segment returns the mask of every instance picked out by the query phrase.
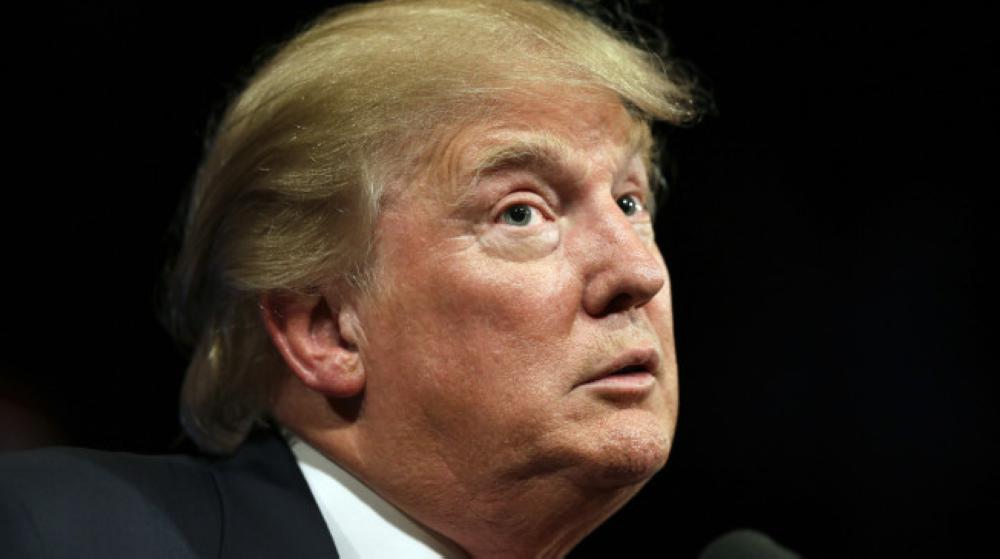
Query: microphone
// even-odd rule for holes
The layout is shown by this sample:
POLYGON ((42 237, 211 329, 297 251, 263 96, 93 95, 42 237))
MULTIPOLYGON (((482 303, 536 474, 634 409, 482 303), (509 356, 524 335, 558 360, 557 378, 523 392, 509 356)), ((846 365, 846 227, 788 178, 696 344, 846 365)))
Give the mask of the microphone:
POLYGON ((715 539, 706 546, 697 559, 801 559, 801 556, 781 546, 768 536, 758 531, 747 529, 740 529, 725 534, 715 539))

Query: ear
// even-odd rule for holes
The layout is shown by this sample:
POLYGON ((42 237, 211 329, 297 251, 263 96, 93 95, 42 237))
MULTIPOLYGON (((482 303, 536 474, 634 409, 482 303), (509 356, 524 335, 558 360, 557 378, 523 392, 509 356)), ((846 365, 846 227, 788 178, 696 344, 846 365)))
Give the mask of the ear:
POLYGON ((261 296, 260 300, 262 317, 271 339, 292 372, 308 387, 322 394, 336 398, 349 398, 361 394, 365 384, 365 376, 359 355, 357 343, 359 333, 354 309, 322 295, 309 295, 287 292, 271 292, 261 296))

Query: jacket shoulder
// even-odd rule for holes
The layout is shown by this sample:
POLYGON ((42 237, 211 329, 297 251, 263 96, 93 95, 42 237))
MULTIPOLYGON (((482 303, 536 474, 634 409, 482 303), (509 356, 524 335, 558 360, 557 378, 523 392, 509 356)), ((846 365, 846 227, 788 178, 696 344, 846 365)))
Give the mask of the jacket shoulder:
POLYGON ((18 557, 191 557, 216 556, 219 548, 221 513, 217 488, 210 468, 200 460, 179 456, 147 456, 79 449, 55 448, 35 451, 11 453, 0 457, 0 545, 18 557))

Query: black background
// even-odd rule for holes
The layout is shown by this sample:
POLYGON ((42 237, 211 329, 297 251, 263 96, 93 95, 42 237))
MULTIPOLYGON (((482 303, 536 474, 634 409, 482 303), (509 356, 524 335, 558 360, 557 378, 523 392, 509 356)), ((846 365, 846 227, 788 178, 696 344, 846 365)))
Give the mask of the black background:
MULTIPOLYGON (((959 556, 974 552, 995 531, 1000 503, 1000 430, 996 357, 993 353, 995 214, 997 101, 995 28, 987 17, 954 3, 911 3, 905 10, 880 12, 862 5, 807 9, 767 4, 739 8, 679 2, 661 6, 636 2, 635 10, 668 34, 675 55, 692 62, 714 94, 718 111, 694 128, 669 132, 671 195, 661 210, 657 231, 672 273, 682 390, 681 418, 671 461, 645 491, 579 547, 574 557, 603 556, 614 550, 643 555, 691 557, 712 538, 735 527, 754 527, 810 557, 959 556)), ((7 20, 3 343, 0 413, 46 419, 37 440, 145 452, 167 451, 177 442, 176 399, 185 360, 156 321, 157 284, 172 246, 168 225, 198 162, 210 122, 265 51, 324 9, 320 2, 284 2, 280 8, 231 4, 195 9, 134 3, 46 7, 7 20)))

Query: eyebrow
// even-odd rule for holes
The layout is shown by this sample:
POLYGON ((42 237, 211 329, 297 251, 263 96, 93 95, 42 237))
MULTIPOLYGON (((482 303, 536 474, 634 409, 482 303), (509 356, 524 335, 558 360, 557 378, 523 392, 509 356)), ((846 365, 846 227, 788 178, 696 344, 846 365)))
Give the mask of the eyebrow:
MULTIPOLYGON (((457 196, 454 201, 456 206, 464 206, 475 192, 481 180, 508 170, 523 170, 552 179, 566 179, 570 182, 584 177, 574 176, 574 166, 566 164, 573 159, 573 148, 556 135, 542 129, 541 131, 519 131, 512 134, 496 137, 492 145, 488 145, 476 154, 473 162, 464 171, 451 175, 457 178, 449 181, 457 196)), ((625 145, 625 162, 638 155, 643 158, 646 168, 645 187, 649 195, 650 213, 654 213, 656 192, 653 183, 650 164, 652 143, 648 127, 635 126, 629 131, 625 145)))
MULTIPOLYGON (((572 159, 572 150, 560 137, 544 132, 518 133, 513 140, 500 142, 491 148, 486 148, 482 153, 478 154, 477 161, 468 172, 464 173, 459 182, 473 187, 483 178, 510 169, 523 169, 540 173, 553 175, 566 174, 571 167, 565 163, 572 159)), ((649 172, 649 152, 652 146, 649 135, 633 129, 628 136, 626 148, 627 160, 641 154, 649 172)))
POLYGON ((524 169, 531 170, 544 174, 566 174, 568 166, 564 164, 571 158, 571 150, 564 142, 550 134, 544 133, 533 133, 526 135, 519 135, 516 140, 489 148, 479 155, 478 160, 469 173, 464 177, 462 182, 474 185, 483 178, 510 169, 524 169))

